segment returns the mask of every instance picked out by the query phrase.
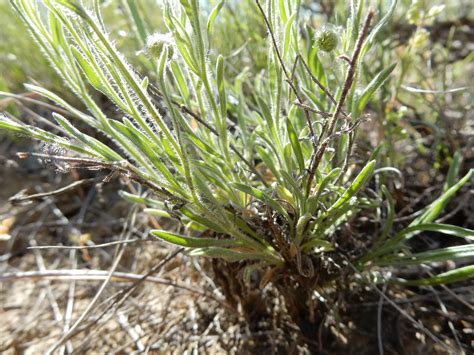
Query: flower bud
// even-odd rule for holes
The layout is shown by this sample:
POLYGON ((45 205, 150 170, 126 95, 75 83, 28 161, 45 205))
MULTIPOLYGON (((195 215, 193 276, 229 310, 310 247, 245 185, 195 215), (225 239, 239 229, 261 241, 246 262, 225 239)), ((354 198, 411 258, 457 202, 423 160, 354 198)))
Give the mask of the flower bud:
POLYGON ((412 0, 412 2, 407 12, 407 19, 409 24, 416 25, 420 24, 420 22, 423 17, 424 12, 423 10, 423 6, 420 0, 412 0))
POLYGON ((430 8, 428 12, 427 17, 431 18, 435 18, 439 16, 444 10, 445 9, 445 5, 438 5, 430 8))
POLYGON ((414 48, 420 48, 422 47, 428 42, 430 33, 425 29, 423 28, 419 28, 415 33, 413 37, 410 40, 410 45, 414 48))
POLYGON ((330 28, 325 28, 318 32, 316 36, 315 41, 317 48, 325 52, 330 52, 334 50, 337 46, 338 44, 338 36, 336 32, 332 29, 330 28))
POLYGON ((151 35, 147 38, 146 48, 145 53, 153 59, 157 59, 161 56, 162 52, 166 49, 168 50, 168 61, 172 58, 174 54, 174 46, 173 37, 171 33, 162 34, 160 33, 156 33, 151 35))

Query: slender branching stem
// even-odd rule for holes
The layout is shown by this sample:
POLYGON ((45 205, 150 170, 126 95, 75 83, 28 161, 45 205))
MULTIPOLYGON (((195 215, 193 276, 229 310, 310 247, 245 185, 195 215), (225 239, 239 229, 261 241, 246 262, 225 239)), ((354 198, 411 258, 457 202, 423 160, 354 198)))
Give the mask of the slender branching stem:
MULTIPOLYGON (((285 76, 287 82, 291 89, 294 93, 299 103, 303 104, 304 100, 299 93, 285 65, 282 57, 280 53, 276 39, 269 21, 259 1, 260 0, 255 0, 265 22, 266 26, 271 38, 274 50, 278 59, 278 61, 285 76)), ((304 111, 305 116, 310 133, 312 142, 315 149, 316 149, 315 140, 315 134, 308 111, 304 111)))
POLYGON ((111 162, 103 161, 98 159, 94 159, 77 157, 70 157, 58 155, 53 155, 40 153, 26 152, 19 152, 17 154, 20 159, 25 159, 31 156, 42 159, 46 159, 56 161, 63 161, 68 163, 72 169, 76 169, 81 168, 91 170, 98 170, 105 169, 116 172, 149 188, 159 196, 161 196, 174 202, 184 204, 189 202, 177 196, 176 196, 164 188, 153 183, 149 176, 145 174, 127 161, 111 162))
MULTIPOLYGON (((326 137, 329 138, 333 135, 336 124, 342 112, 348 94, 353 84, 356 71, 357 63, 364 41, 368 34, 370 25, 374 15, 374 11, 370 10, 366 18, 363 26, 359 34, 355 45, 355 49, 350 62, 349 68, 340 97, 337 103, 335 111, 329 121, 326 137)), ((309 195, 311 189, 311 185, 322 158, 329 144, 330 139, 325 139, 321 143, 315 154, 313 162, 308 176, 306 192, 307 196, 309 195)))

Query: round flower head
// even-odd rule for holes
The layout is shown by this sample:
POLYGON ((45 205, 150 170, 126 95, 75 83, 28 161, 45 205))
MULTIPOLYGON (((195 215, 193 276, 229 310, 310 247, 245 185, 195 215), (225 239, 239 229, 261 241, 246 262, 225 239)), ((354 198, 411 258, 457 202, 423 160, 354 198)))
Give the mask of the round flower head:
POLYGON ((324 28, 316 34, 315 41, 317 48, 325 52, 330 52, 332 51, 337 47, 338 43, 338 36, 334 29, 330 28, 324 28))
POLYGON ((413 48, 420 48, 424 46, 428 41, 430 36, 430 34, 427 30, 423 28, 418 28, 420 29, 417 29, 413 37, 411 38, 409 43, 410 43, 413 48))
POLYGON ((160 33, 156 33, 151 35, 147 38, 146 48, 146 52, 150 57, 154 59, 158 59, 161 55, 164 49, 168 49, 168 61, 172 58, 174 54, 174 46, 173 37, 171 33, 162 34, 160 33))

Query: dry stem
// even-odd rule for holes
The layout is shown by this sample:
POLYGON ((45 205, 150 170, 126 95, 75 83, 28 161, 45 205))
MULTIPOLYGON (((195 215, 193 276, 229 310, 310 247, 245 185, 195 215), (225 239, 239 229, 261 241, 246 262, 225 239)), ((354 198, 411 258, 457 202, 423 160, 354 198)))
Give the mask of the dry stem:
POLYGON ((370 10, 366 18, 366 19, 357 39, 354 52, 351 59, 349 68, 341 95, 339 99, 334 113, 329 122, 328 129, 326 135, 326 139, 323 140, 314 157, 310 172, 308 176, 306 193, 309 195, 312 183, 315 173, 328 146, 331 138, 334 132, 335 127, 340 115, 343 111, 343 107, 345 103, 348 94, 353 84, 357 63, 364 41, 368 34, 370 25, 374 15, 374 11, 370 10))

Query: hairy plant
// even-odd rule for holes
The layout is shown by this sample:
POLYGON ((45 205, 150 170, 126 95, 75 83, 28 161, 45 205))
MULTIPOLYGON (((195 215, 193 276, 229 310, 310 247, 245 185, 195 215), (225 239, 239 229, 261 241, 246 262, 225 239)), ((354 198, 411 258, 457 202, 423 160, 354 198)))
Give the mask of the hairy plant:
MULTIPOLYGON (((132 11, 140 42, 150 62, 148 76, 138 73, 117 49, 102 20, 97 0, 90 8, 75 0, 11 0, 12 4, 27 26, 53 68, 88 110, 82 111, 72 106, 57 94, 35 85, 25 87, 70 111, 74 122, 54 111, 57 134, 27 125, 6 113, 0 121, 0 128, 56 145, 66 151, 62 155, 34 154, 39 157, 59 162, 68 168, 104 169, 116 172, 147 187, 153 196, 141 196, 120 192, 126 200, 147 205, 146 213, 180 221, 179 230, 153 230, 152 235, 171 244, 186 248, 189 255, 215 258, 228 287, 238 278, 242 285, 258 274, 260 288, 271 282, 284 296, 288 308, 299 325, 315 324, 320 317, 314 315, 315 304, 326 302, 338 287, 354 283, 399 283, 411 285, 435 285, 463 280, 474 275, 474 265, 463 266, 431 277, 407 280, 397 276, 397 270, 440 261, 461 260, 474 256, 473 230, 435 222, 446 204, 474 175, 472 170, 458 180, 460 155, 453 160, 445 191, 404 229, 394 223, 394 205, 389 189, 377 183, 373 176, 391 169, 376 167, 381 147, 368 152, 365 162, 355 161, 353 153, 357 129, 366 119, 364 112, 374 94, 389 77, 396 65, 387 65, 367 80, 361 66, 377 42, 377 34, 390 18, 397 1, 375 22, 375 13, 353 0, 346 24, 319 32, 305 22, 306 14, 299 1, 255 1, 252 7, 268 36, 265 68, 229 68, 227 64, 235 59, 214 53, 211 40, 216 21, 227 9, 222 0, 205 16, 197 0, 164 1, 163 13, 168 33, 146 37, 138 12, 132 11), (460 246, 411 253, 406 242, 425 231, 432 231, 460 238, 460 246), (363 239, 351 236, 351 225, 363 216, 378 217, 379 224, 368 229, 363 239), (121 111, 122 118, 111 118, 94 99, 93 91, 100 92, 121 111), (109 143, 87 134, 77 128, 79 121, 97 130, 109 143), (383 270, 395 270, 391 275, 383 270)), ((245 304, 244 290, 241 295, 227 294, 245 304)))

